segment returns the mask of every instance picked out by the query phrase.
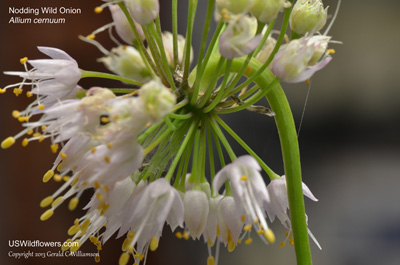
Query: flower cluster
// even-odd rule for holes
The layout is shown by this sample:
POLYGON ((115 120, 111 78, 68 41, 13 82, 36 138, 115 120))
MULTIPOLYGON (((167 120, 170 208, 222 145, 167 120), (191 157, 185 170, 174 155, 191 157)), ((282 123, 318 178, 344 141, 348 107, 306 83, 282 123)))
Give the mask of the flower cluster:
POLYGON ((327 11, 320 0, 294 2, 283 0, 224 0, 208 1, 205 23, 196 66, 191 66, 195 54, 191 45, 197 1, 190 1, 186 37, 177 34, 177 0, 172 1, 173 32, 162 32, 159 14, 160 8, 158 0, 104 0, 102 5, 94 9, 99 15, 107 6, 112 16, 112 22, 80 38, 98 49, 102 54, 99 59, 111 73, 94 72, 80 69, 77 62, 63 50, 47 47, 37 48, 51 59, 28 60, 25 56, 20 61, 26 71, 9 71, 4 74, 21 77, 22 81, 0 89, 1 94, 12 87, 16 96, 21 95, 26 86, 30 87, 25 96, 36 98, 24 111, 13 111, 12 115, 22 123, 23 129, 18 133, 5 139, 0 145, 4 149, 11 147, 19 138, 24 148, 31 141, 48 141, 52 152, 57 155, 53 165, 43 176, 43 183, 52 180, 63 182, 60 188, 39 203, 46 209, 39 219, 46 222, 66 200, 71 211, 77 208, 82 192, 93 192, 91 199, 84 207, 86 214, 76 219, 67 232, 70 237, 65 241, 77 243, 69 251, 74 252, 88 240, 100 251, 105 243, 113 236, 124 237, 119 264, 126 265, 132 258, 136 264, 145 264, 148 250, 156 251, 166 223, 178 238, 203 239, 209 251, 208 265, 217 264, 220 243, 232 252, 241 241, 248 246, 252 241, 251 233, 257 234, 265 244, 275 243, 275 235, 268 224, 277 217, 287 231, 287 237, 292 245, 309 250, 307 234, 321 247, 308 228, 303 201, 303 194, 314 201, 318 201, 306 185, 302 183, 296 131, 288 103, 279 82, 305 82, 331 61, 334 50, 327 48, 332 38, 327 35, 334 19, 323 34, 319 33, 327 21, 327 11), (222 115, 245 110, 274 117, 282 142, 283 155, 285 175, 279 176, 222 120, 222 115), (119 82, 116 88, 98 86, 85 89, 77 84, 84 78, 106 78, 119 82), (107 31, 116 45, 109 50, 96 40, 96 35, 107 31), (224 131, 237 141, 249 155, 237 156, 225 135, 224 131), (208 45, 209 26, 213 17, 218 24, 208 45), (276 18, 284 12, 281 32, 274 29, 276 18), (266 96, 270 106, 254 105, 266 96), (264 171, 271 180, 267 186, 262 175, 264 171), (289 24, 293 32, 289 39, 286 33, 289 24), (224 162, 227 156, 231 163, 224 162))

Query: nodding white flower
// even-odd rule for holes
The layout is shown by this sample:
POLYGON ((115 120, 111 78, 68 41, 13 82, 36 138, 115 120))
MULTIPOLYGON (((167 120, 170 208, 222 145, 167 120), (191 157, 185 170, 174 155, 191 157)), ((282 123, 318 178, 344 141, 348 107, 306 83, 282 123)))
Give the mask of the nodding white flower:
POLYGON ((255 36, 257 25, 256 18, 244 15, 246 16, 238 16, 231 19, 227 27, 220 37, 219 42, 219 50, 221 55, 227 59, 231 59, 244 56, 250 53, 255 50, 258 46, 261 40, 261 35, 255 36))
POLYGON ((232 163, 227 165, 217 173, 213 181, 213 187, 216 192, 228 179, 230 181, 233 197, 237 205, 239 211, 245 213, 247 227, 246 232, 251 229, 252 224, 256 225, 257 232, 270 243, 274 243, 274 237, 272 232, 268 227, 265 217, 266 204, 270 202, 270 198, 264 181, 260 173, 261 168, 257 162, 252 156, 246 155, 238 158, 232 163))
POLYGON ((251 11, 252 15, 256 17, 260 22, 264 23, 268 23, 270 22, 277 17, 280 11, 291 6, 290 2, 286 0, 255 0, 255 3, 250 11, 251 11))
POLYGON ((208 243, 209 246, 214 246, 217 235, 217 217, 218 207, 219 203, 223 197, 222 195, 218 195, 215 197, 209 197, 208 200, 209 206, 209 210, 206 224, 204 228, 203 235, 204 241, 208 243))
POLYGON ((291 13, 289 23, 290 21, 290 26, 292 31, 300 35, 303 35, 307 33, 311 33, 319 31, 325 24, 327 20, 327 7, 325 10, 321 0, 298 0, 295 4, 291 13))
POLYGON ((184 204, 178 191, 170 185, 166 179, 160 178, 149 184, 141 193, 137 200, 137 202, 132 210, 126 209, 132 215, 124 220, 125 224, 123 227, 128 224, 130 228, 130 232, 135 236, 129 237, 123 248, 125 252, 121 255, 120 264, 126 264, 129 259, 129 254, 133 249, 137 250, 134 256, 136 263, 139 264, 141 255, 146 256, 148 249, 155 251, 158 246, 159 239, 162 233, 165 222, 183 227, 184 215, 184 204), (138 247, 134 248, 135 244, 138 247))
MULTIPOLYGON (((168 63, 171 68, 175 68, 174 62, 173 41, 173 36, 171 32, 163 32, 162 37, 162 39, 168 63)), ((177 36, 178 46, 178 66, 182 66, 184 62, 184 52, 186 40, 182 35, 178 34, 177 36)), ((193 58, 193 49, 191 45, 190 56, 190 63, 192 62, 193 58)))
MULTIPOLYGON (((119 37, 124 41, 129 44, 132 44, 136 37, 130 24, 124 13, 118 5, 110 5, 109 7, 111 12, 112 18, 114 22, 115 29, 119 37)), ((142 28, 135 22, 134 22, 136 29, 138 32, 139 36, 143 39, 144 39, 144 34, 142 28)))
POLYGON ((130 46, 121 46, 112 49, 110 53, 106 56, 99 59, 100 62, 103 62, 106 67, 111 71, 123 77, 127 78, 143 83, 148 82, 151 78, 151 73, 144 62, 140 54, 134 47, 130 46))
MULTIPOLYGON (((283 226, 291 232, 291 224, 289 215, 287 211, 289 209, 289 205, 287 191, 286 180, 285 176, 281 176, 280 178, 272 180, 267 187, 268 193, 270 194, 271 200, 266 205, 268 215, 271 222, 273 222, 276 216, 280 220, 283 226)), ((319 201, 312 193, 308 187, 303 183, 302 184, 303 194, 309 198, 314 201, 319 201)), ((321 248, 318 242, 309 229, 308 228, 308 233, 318 247, 321 248)))
POLYGON ((184 202, 185 213, 184 214, 185 227, 188 228, 189 232, 193 239, 200 238, 204 230, 209 212, 209 202, 208 197, 204 191, 196 190, 190 190, 185 193, 183 202, 184 202))
POLYGON ((330 50, 326 50, 327 45, 331 37, 320 35, 310 37, 306 36, 299 39, 292 40, 286 45, 281 47, 274 57, 272 71, 277 77, 286 82, 291 83, 296 83, 304 81, 310 78, 317 71, 323 68, 331 61, 330 50))
MULTIPOLYGON (((5 72, 5 74, 12 75, 17 75, 27 80, 32 80, 35 87, 32 91, 33 94, 38 94, 38 95, 54 93, 54 92, 69 91, 75 88, 82 75, 80 70, 76 61, 65 52, 59 49, 48 47, 38 47, 39 50, 53 59, 47 59, 27 60, 27 62, 33 66, 33 69, 25 72, 5 72), (46 80, 53 81, 42 84, 46 80)), ((26 60, 24 62, 25 65, 26 60)))
POLYGON ((224 196, 219 202, 217 208, 217 234, 221 241, 228 247, 228 251, 232 252, 237 244, 239 240, 239 238, 244 222, 242 213, 235 200, 232 196, 224 196))
POLYGON ((133 19, 142 25, 146 25, 150 23, 155 19, 156 19, 159 13, 159 4, 158 0, 125 0, 125 3, 133 19))

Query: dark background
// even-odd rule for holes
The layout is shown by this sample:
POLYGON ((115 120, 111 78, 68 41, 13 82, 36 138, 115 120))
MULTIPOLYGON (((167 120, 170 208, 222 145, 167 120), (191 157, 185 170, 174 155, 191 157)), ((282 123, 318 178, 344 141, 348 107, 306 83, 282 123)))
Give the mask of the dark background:
MULTIPOLYGON (((324 69, 314 76, 299 140, 301 150, 304 180, 318 199, 318 203, 306 201, 309 227, 322 245, 323 251, 318 250, 312 243, 313 263, 328 265, 341 264, 345 265, 400 264, 400 196, 398 190, 400 186, 400 149, 399 58, 398 46, 400 39, 397 28, 400 24, 398 12, 400 5, 396 0, 373 1, 344 0, 338 18, 330 33, 334 40, 342 41, 344 45, 331 45, 336 51, 333 61, 324 69)), ((55 157, 46 144, 33 142, 23 149, 18 141, 10 150, 0 150, 0 199, 2 208, 0 223, 0 264, 94 264, 92 258, 35 258, 15 260, 7 256, 9 251, 57 252, 58 248, 9 248, 9 240, 20 240, 63 241, 68 237, 66 233, 75 218, 83 215, 83 211, 69 212, 66 206, 60 207, 52 218, 44 223, 38 220, 43 210, 38 206, 41 199, 51 194, 60 185, 54 182, 43 184, 41 180, 44 173, 50 168, 55 157)), ((19 62, 21 57, 43 58, 35 46, 48 46, 63 49, 77 60, 81 69, 104 71, 104 67, 95 61, 102 54, 94 47, 79 40, 78 35, 87 35, 97 28, 111 21, 107 10, 98 16, 92 9, 102 1, 57 0, 2 0, 0 4, 0 71, 23 70, 19 62), (8 7, 19 7, 61 6, 81 8, 82 15, 65 15, 66 23, 62 25, 9 24, 8 7)), ((227 116, 226 120, 275 171, 283 174, 279 143, 273 119, 244 111, 240 116, 227 116)), ((240 245, 232 254, 222 250, 220 264, 295 264, 294 250, 290 245, 280 249, 279 244, 284 238, 284 230, 277 221, 273 226, 278 242, 271 246, 265 246, 256 238, 251 246, 240 245)), ((166 228, 157 253, 149 253, 148 264, 206 264, 207 248, 202 242, 176 240, 166 228)), ((20 124, 10 116, 13 109, 23 110, 30 101, 23 94, 17 99, 11 91, 0 96, 1 125, 0 140, 15 134, 21 129, 20 124)), ((308 88, 305 84, 284 86, 293 109, 296 123, 299 124, 308 88)), ((102 264, 117 264, 121 251, 122 240, 109 240, 101 253, 102 264)), ((169 1, 160 1, 165 31, 170 29, 169 1)), ((86 88, 95 85, 108 86, 106 82, 95 80, 85 80, 79 83, 86 88)), ((0 88, 20 80, 0 75, 0 88)), ((105 33, 97 39, 107 48, 111 48, 112 44, 105 33)), ((180 2, 180 21, 186 21, 185 12, 187 1, 180 2)), ((201 32, 203 12, 200 8, 196 23, 196 32, 201 32)), ((332 14, 336 6, 336 1, 324 1, 332 14)), ((97 252, 89 242, 81 249, 85 252, 97 252)), ((198 50, 200 34, 195 35, 194 48, 198 50)), ((184 34, 184 24, 178 29, 184 34)), ((199 8, 205 5, 200 0, 199 8)), ((238 154, 245 153, 240 148, 238 154)))

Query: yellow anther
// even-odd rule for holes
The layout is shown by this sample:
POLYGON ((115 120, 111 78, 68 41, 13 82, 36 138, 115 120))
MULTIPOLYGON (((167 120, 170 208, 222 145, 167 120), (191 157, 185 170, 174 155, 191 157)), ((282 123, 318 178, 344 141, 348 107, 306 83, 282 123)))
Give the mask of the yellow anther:
POLYGON ((59 154, 62 159, 68 158, 66 157, 68 156, 64 153, 60 152, 60 154, 59 154))
POLYGON ((26 57, 24 57, 20 59, 20 63, 23 64, 25 64, 27 62, 28 58, 26 57))
POLYGON ((71 211, 75 210, 79 202, 79 199, 75 197, 76 198, 72 198, 69 202, 68 207, 68 209, 71 211))
POLYGON ((60 196, 55 200, 54 201, 51 205, 53 207, 60 205, 62 203, 63 197, 64 196, 60 196), (61 200, 61 203, 60 202, 61 200))
POLYGON ((182 239, 183 237, 182 233, 181 232, 177 232, 176 234, 175 232, 175 236, 179 239, 182 239))
POLYGON ((67 232, 69 236, 73 236, 74 235, 78 232, 79 232, 80 228, 79 225, 75 225, 71 226, 68 230, 68 232, 67 232))
POLYGON ((294 240, 292 239, 290 239, 289 242, 290 245, 294 246, 295 244, 294 245, 294 240))
POLYGON ((214 265, 215 263, 214 257, 213 256, 209 256, 207 259, 207 265, 214 265))
POLYGON ((28 135, 32 135, 34 131, 32 130, 34 129, 31 129, 27 131, 26 134, 28 135))
POLYGON ((27 138, 24 138, 22 142, 22 146, 25 147, 28 145, 29 141, 27 138))
POLYGON ((96 181, 95 180, 94 185, 96 189, 100 189, 100 184, 96 181))
POLYGON ((108 117, 101 117, 100 119, 102 123, 109 123, 110 121, 108 117))
POLYGON ((81 230, 85 230, 89 227, 90 223, 90 219, 86 219, 82 224, 81 227, 80 225, 81 230))
POLYGON ((225 8, 224 7, 221 11, 221 15, 223 19, 228 20, 230 19, 230 17, 228 13, 228 10, 225 8))
POLYGON ((119 261, 119 265, 126 265, 128 263, 130 256, 127 252, 125 252, 121 254, 119 261))
POLYGON ((252 224, 247 224, 249 225, 245 225, 243 229, 243 230, 247 232, 247 231, 251 230, 252 226, 252 224))
POLYGON ((153 251, 154 251, 158 248, 159 242, 158 238, 154 237, 153 237, 150 242, 150 250, 153 251))
POLYGON ((20 112, 16 110, 15 109, 12 113, 12 115, 15 119, 16 118, 20 117, 20 112))
POLYGON ((43 125, 42 127, 41 125, 41 130, 44 131, 46 130, 47 126, 43 125))
POLYGON ((17 96, 18 96, 23 93, 23 89, 21 88, 14 88, 13 93, 17 96))
POLYGON ((131 239, 134 237, 135 233, 133 232, 131 232, 127 234, 127 237, 131 239))
POLYGON ((248 177, 247 175, 243 175, 240 179, 241 181, 245 181, 249 178, 248 177))
POLYGON ((36 107, 40 110, 43 110, 44 109, 44 105, 41 104, 36 107))
POLYGON ((91 148, 91 152, 93 155, 96 151, 96 147, 92 147, 94 148, 91 148))
POLYGON ((267 229, 266 231, 265 229, 264 235, 265 239, 270 243, 271 243, 271 244, 275 242, 275 236, 272 230, 271 229, 267 229))
POLYGON ((190 236, 189 232, 185 231, 183 233, 183 238, 186 240, 188 240, 190 236))
POLYGON ((100 193, 97 193, 96 196, 99 201, 104 201, 104 195, 100 193))
POLYGON ((2 94, 6 92, 6 89, 0 89, 0 94, 2 94))
POLYGON ((245 244, 248 245, 252 243, 252 238, 247 238, 249 239, 245 240, 245 244))
POLYGON ((103 8, 98 6, 98 7, 95 8, 94 11, 96 14, 100 14, 103 10, 103 8))
POLYGON ((100 262, 100 255, 97 254, 95 257, 95 262, 98 263, 100 262))
POLYGON ((89 239, 93 244, 96 244, 98 242, 98 238, 94 236, 90 236, 89 239))
POLYGON ((52 196, 49 196, 45 198, 40 202, 40 207, 44 208, 52 204, 53 200, 54 200, 52 196))
POLYGON ((45 221, 49 219, 54 213, 55 212, 51 209, 50 209, 46 211, 40 216, 40 219, 41 221, 45 221))
POLYGON ((93 34, 91 34, 87 36, 87 38, 92 40, 95 39, 95 35, 93 34))
POLYGON ((29 98, 33 96, 33 93, 31 91, 27 91, 26 96, 29 98))
POLYGON ((209 238, 207 242, 210 247, 213 247, 215 243, 216 242, 211 242, 211 241, 209 238))
POLYGON ((308 79, 304 82, 307 84, 310 84, 310 79, 308 79))
POLYGON ((55 174, 53 178, 56 182, 61 182, 62 180, 62 176, 58 175, 60 174, 55 174))
POLYGON ((141 253, 138 253, 134 254, 134 256, 135 260, 136 258, 140 258, 141 257, 141 253))
POLYGON ((61 251, 66 251, 70 248, 69 246, 72 241, 71 239, 67 239, 63 244, 61 248, 63 250, 61 251))
POLYGON ((45 139, 46 138, 42 135, 41 134, 38 141, 39 143, 44 141, 45 139))
POLYGON ((106 193, 110 192, 109 191, 109 186, 107 185, 106 184, 103 188, 106 193))
POLYGON ((283 248, 285 246, 285 242, 283 242, 280 244, 280 248, 283 248))
POLYGON ((241 216, 241 221, 244 222, 245 222, 246 218, 246 216, 244 215, 241 216))
POLYGON ((124 252, 128 250, 128 246, 129 247, 132 240, 131 238, 126 238, 123 243, 122 246, 122 251, 124 251, 124 252))
POLYGON ((257 217, 258 218, 254 219, 253 223, 256 224, 260 223, 259 222, 259 218, 257 217))
POLYGON ((127 45, 123 45, 122 48, 122 50, 126 50, 127 49, 127 45))
POLYGON ((109 156, 105 156, 104 159, 107 163, 110 163, 110 159, 109 156))
POLYGON ((112 144, 108 143, 107 146, 110 150, 112 148, 112 144))
POLYGON ((233 252, 236 246, 233 241, 230 241, 228 244, 228 250, 229 252, 233 252))
POLYGON ((71 252, 75 252, 80 248, 81 244, 82 243, 78 240, 76 240, 72 243, 74 243, 72 247, 70 248, 71 252))
POLYGON ((12 146, 15 142, 15 141, 14 137, 10 137, 6 138, 6 139, 2 141, 1 146, 2 149, 6 149, 12 146))
POLYGON ((53 144, 50 146, 52 153, 56 154, 54 153, 57 153, 59 146, 58 144, 53 144))
POLYGON ((219 226, 217 223, 216 231, 216 235, 219 236, 220 234, 219 226))
POLYGON ((62 179, 65 183, 66 182, 70 179, 70 176, 63 176, 62 179))
POLYGON ((25 122, 29 121, 29 117, 27 116, 24 117, 20 116, 19 118, 18 116, 18 121, 22 123, 25 122))
POLYGON ((242 240, 239 238, 237 243, 240 244, 242 243, 242 240))
POLYGON ((43 180, 44 183, 48 182, 54 175, 54 171, 52 170, 48 170, 44 175, 42 180, 43 180))
POLYGON ((264 230, 259 230, 258 229, 257 234, 262 235, 260 234, 264 234, 264 230))
POLYGON ((327 54, 335 54, 335 50, 333 49, 327 49, 326 53, 327 51, 327 54))
POLYGON ((109 208, 109 204, 105 204, 102 209, 100 213, 101 216, 104 215, 104 214, 107 210, 109 208))

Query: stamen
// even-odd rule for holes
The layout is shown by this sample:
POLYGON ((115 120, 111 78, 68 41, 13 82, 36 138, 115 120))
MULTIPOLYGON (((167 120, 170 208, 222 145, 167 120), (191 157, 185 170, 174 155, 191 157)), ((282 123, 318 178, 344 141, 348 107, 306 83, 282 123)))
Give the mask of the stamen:
POLYGON ((214 257, 213 256, 209 256, 207 259, 207 265, 214 265, 215 263, 214 257))
POLYGON ((73 198, 69 201, 68 208, 70 211, 74 211, 76 208, 79 202, 79 198, 75 197, 73 198))
POLYGON ((51 205, 53 207, 57 207, 58 206, 63 202, 62 199, 63 201, 63 196, 60 196, 55 200, 54 201, 51 205), (61 200, 61 203, 60 202, 61 200))
POLYGON ((246 245, 248 245, 252 243, 252 238, 248 238, 245 242, 246 245))
POLYGON ((26 96, 29 98, 33 96, 32 92, 31 91, 27 91, 26 96))
POLYGON ((243 230, 247 232, 247 231, 251 230, 252 226, 252 224, 247 224, 249 225, 245 225, 243 229, 243 230))
POLYGON ((59 146, 58 144, 54 144, 50 146, 52 153, 55 153, 53 154, 57 153, 59 146))
POLYGON ((57 182, 61 182, 62 180, 62 176, 58 175, 60 174, 55 174, 54 176, 54 180, 57 182))
POLYGON ((155 251, 158 247, 159 242, 158 238, 154 237, 151 239, 150 245, 150 249, 151 251, 155 251))
POLYGON ((79 225, 74 224, 74 225, 69 228, 67 234, 68 232, 68 235, 72 236, 76 234, 78 231, 79 233, 80 228, 79 225))
POLYGON ((94 11, 97 15, 98 14, 102 13, 103 9, 103 8, 99 6, 95 8, 94 11))
POLYGON ((15 118, 21 117, 19 116, 21 115, 19 111, 15 110, 12 112, 12 116, 15 118))
POLYGON ((28 145, 29 141, 27 138, 24 138, 22 142, 22 146, 25 147, 28 145))
POLYGON ((175 236, 179 239, 182 239, 183 237, 182 233, 181 232, 177 232, 176 234, 175 232, 175 236))
POLYGON ((98 263, 100 262, 100 255, 99 254, 95 256, 95 262, 98 263))
POLYGON ((265 229, 264 235, 265 239, 270 243, 271 243, 271 244, 275 242, 275 236, 272 230, 271 229, 267 229, 266 231, 265 229))
POLYGON ((233 252, 236 246, 233 241, 230 241, 228 244, 228 250, 229 252, 233 252))
POLYGON ((327 54, 335 54, 335 50, 333 49, 327 49, 326 53, 327 51, 327 54))
POLYGON ((25 64, 27 62, 28 58, 26 57, 24 57, 20 59, 20 63, 23 64, 25 64))
POLYGON ((50 205, 51 203, 52 205, 53 200, 54 200, 52 196, 49 196, 45 198, 40 202, 40 207, 43 208, 44 208, 50 205))
POLYGON ((2 94, 6 92, 6 89, 0 89, 0 94, 2 94))
POLYGON ((128 253, 125 252, 121 254, 119 261, 119 265, 126 265, 128 262, 130 257, 128 253))
POLYGON ((44 109, 44 105, 40 104, 42 105, 38 105, 37 107, 39 110, 43 110, 44 109))
POLYGON ((80 248, 81 244, 82 243, 78 240, 75 240, 74 242, 75 244, 70 248, 71 250, 71 252, 75 252, 80 248))
POLYGON ((66 251, 70 248, 69 246, 71 242, 72 244, 72 240, 71 239, 67 239, 63 244, 61 248, 62 251, 66 251))
POLYGON ((45 183, 49 181, 54 175, 54 171, 52 170, 48 170, 43 177, 43 182, 45 183))

